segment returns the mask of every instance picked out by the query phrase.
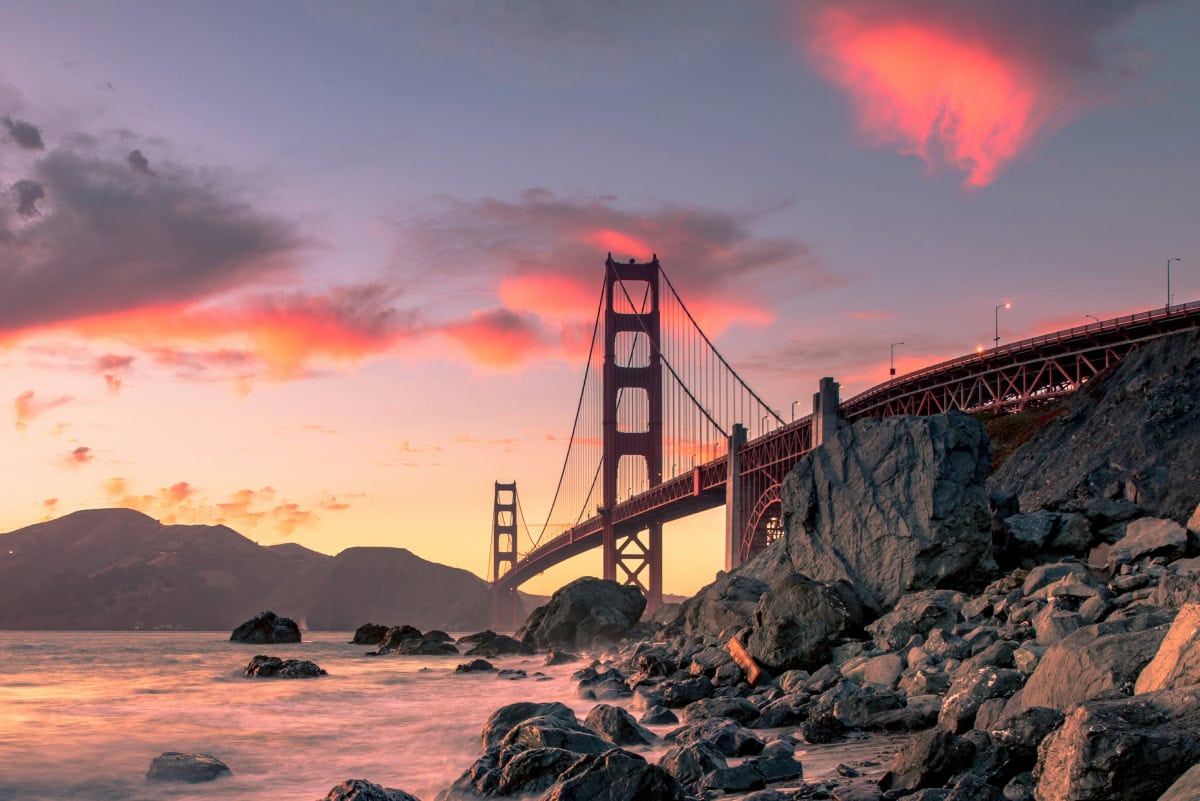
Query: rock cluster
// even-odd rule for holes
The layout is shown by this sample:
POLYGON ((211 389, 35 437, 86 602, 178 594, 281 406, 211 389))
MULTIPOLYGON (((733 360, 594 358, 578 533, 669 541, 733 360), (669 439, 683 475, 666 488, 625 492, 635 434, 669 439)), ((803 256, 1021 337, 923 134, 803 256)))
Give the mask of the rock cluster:
POLYGON ((252 644, 266 644, 297 643, 302 640, 298 625, 289 618, 279 616, 269 610, 260 613, 236 627, 231 634, 230 641, 252 644))
POLYGON ((361 644, 374 644, 378 647, 367 655, 383 655, 387 654, 436 656, 443 655, 457 656, 460 652, 450 637, 441 631, 434 631, 424 634, 418 629, 409 625, 387 627, 371 623, 367 623, 357 628, 352 643, 361 644))
POLYGON ((255 655, 242 673, 247 677, 272 678, 314 678, 327 675, 326 671, 311 661, 290 659, 284 660, 273 656, 255 655))

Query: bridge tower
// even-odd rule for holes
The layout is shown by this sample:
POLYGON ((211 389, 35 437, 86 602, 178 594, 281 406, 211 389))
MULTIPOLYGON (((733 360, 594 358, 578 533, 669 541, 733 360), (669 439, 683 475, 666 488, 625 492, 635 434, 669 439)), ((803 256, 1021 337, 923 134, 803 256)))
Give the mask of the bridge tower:
POLYGON ((647 608, 652 612, 662 604, 662 523, 655 521, 643 530, 617 530, 612 521, 612 511, 617 503, 618 471, 622 456, 643 457, 650 488, 662 484, 662 372, 659 310, 660 268, 656 255, 647 263, 615 263, 610 254, 607 259, 604 292, 604 331, 605 351, 602 376, 602 521, 603 578, 640 587, 647 599, 647 608), (624 431, 619 428, 618 409, 620 400, 641 397, 644 392, 647 427, 639 431, 624 431), (646 364, 619 365, 616 356, 617 339, 620 333, 632 334, 635 339, 645 337, 646 364), (628 299, 645 297, 647 305, 637 309, 628 299), (645 283, 641 291, 629 291, 627 284, 645 283))
MULTIPOLYGON (((492 557, 493 573, 491 579, 494 585, 502 575, 515 566, 517 559, 517 482, 505 483, 497 481, 494 486, 492 541, 492 557)), ((511 631, 521 624, 519 598, 515 589, 505 590, 493 589, 492 595, 493 605, 493 627, 511 631)))

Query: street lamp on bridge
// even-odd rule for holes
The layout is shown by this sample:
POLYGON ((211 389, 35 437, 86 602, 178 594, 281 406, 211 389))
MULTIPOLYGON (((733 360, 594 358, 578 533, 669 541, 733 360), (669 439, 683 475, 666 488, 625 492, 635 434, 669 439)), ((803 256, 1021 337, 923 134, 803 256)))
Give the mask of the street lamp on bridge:
POLYGON ((904 342, 898 342, 896 343, 892 343, 890 347, 890 376, 896 376, 896 371, 894 365, 894 348, 898 345, 904 345, 904 342))
POLYGON ((994 341, 997 348, 1000 340, 998 330, 998 313, 1001 308, 1007 309, 1011 309, 1011 303, 1007 302, 995 306, 995 334, 994 341))
POLYGON ((1172 262, 1181 261, 1181 258, 1176 257, 1167 259, 1167 288, 1166 311, 1169 313, 1171 305, 1170 274, 1170 267, 1172 262))
POLYGON ((1094 315, 1090 314, 1085 314, 1085 317, 1091 318, 1093 320, 1097 323, 1101 322, 1097 319, 1099 318, 1094 315))
POLYGON ((791 404, 791 421, 794 422, 795 420, 796 409, 796 405, 802 401, 799 400, 794 400, 791 404))

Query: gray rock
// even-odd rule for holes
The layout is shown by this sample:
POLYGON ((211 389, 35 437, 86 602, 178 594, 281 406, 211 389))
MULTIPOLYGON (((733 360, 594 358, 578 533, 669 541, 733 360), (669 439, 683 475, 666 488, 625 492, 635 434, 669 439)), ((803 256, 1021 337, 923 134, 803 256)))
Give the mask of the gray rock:
POLYGON ((1157 801, 1195 801, 1200 798, 1200 763, 1191 768, 1178 778, 1157 801))
POLYGON ((406 624, 401 626, 394 626, 387 629, 384 634, 375 653, 380 654, 392 653, 403 643, 409 640, 420 640, 423 636, 419 629, 406 624))
POLYGON ((591 577, 585 577, 575 580, 555 592, 548 603, 534 610, 515 636, 530 647, 545 648, 561 643, 572 644, 581 648, 590 648, 598 640, 615 642, 625 635, 631 627, 639 621, 646 605, 646 599, 637 588, 591 577))
POLYGON ((711 680, 704 676, 688 679, 664 681, 656 688, 660 694, 660 703, 669 708, 676 708, 683 707, 698 700, 711 696, 714 690, 711 680))
POLYGON ((326 671, 310 661, 289 659, 285 660, 273 656, 255 655, 246 667, 243 672, 246 677, 274 678, 314 678, 327 675, 326 671))
POLYGON ((582 725, 594 731, 617 745, 649 745, 658 739, 653 733, 638 723, 629 712, 623 708, 604 704, 597 704, 588 714, 582 725))
POLYGON ((552 748, 535 748, 529 750, 513 752, 511 757, 505 761, 500 769, 498 780, 494 795, 499 797, 520 796, 528 796, 544 792, 554 785, 560 775, 579 760, 579 754, 564 749, 552 748))
POLYGON ((938 724, 952 733, 960 733, 974 726, 976 714, 985 700, 1009 698, 1021 688, 1025 681, 1025 675, 1016 670, 986 667, 955 680, 946 695, 941 708, 938 724))
POLYGON ((1006 801, 1001 791, 987 782, 984 778, 972 773, 965 773, 955 780, 950 793, 946 797, 945 801, 1006 801))
POLYGON ((369 645, 377 645, 382 642, 388 630, 387 626, 371 623, 365 623, 357 628, 352 639, 352 644, 369 645))
POLYGON ((874 614, 891 607, 906 592, 941 587, 972 586, 995 571, 985 480, 990 470, 990 442, 982 425, 967 415, 954 413, 921 418, 901 417, 861 421, 837 433, 836 439, 804 456, 784 481, 782 505, 787 549, 795 571, 819 581, 847 581, 874 614))
POLYGON ((1037 592, 1049 585, 1063 578, 1074 575, 1087 575, 1087 568, 1084 564, 1074 561, 1067 561, 1048 564, 1037 565, 1027 575, 1022 586, 1022 592, 1025 597, 1035 597, 1037 592))
POLYGON ((1200 604, 1188 604, 1181 609, 1169 629, 1153 658, 1140 673, 1134 689, 1137 694, 1200 684, 1200 604))
POLYGON ((279 616, 268 610, 261 613, 241 624, 231 632, 230 641, 243 643, 254 644, 296 643, 301 641, 300 629, 293 620, 279 616))
POLYGON ((916 635, 928 636, 937 628, 951 633, 955 625, 961 618, 960 610, 968 598, 961 593, 945 590, 928 590, 906 594, 896 602, 893 609, 866 627, 873 636, 877 647, 885 651, 894 651, 905 645, 916 635))
POLYGON ((898 686, 899 690, 909 697, 928 695, 942 695, 950 688, 951 680, 947 673, 934 669, 919 669, 904 674, 898 686))
POLYGON ((935 728, 912 736, 894 756, 887 771, 879 782, 881 789, 913 791, 923 788, 941 786, 950 778, 968 766, 974 754, 974 747, 966 740, 940 728, 935 728))
POLYGON ((905 667, 905 661, 903 656, 899 654, 884 654, 868 660, 863 666, 861 675, 864 682, 888 689, 894 689, 897 685, 905 667))
MULTIPOLYGON (((702 635, 716 636, 722 641, 750 626, 759 601, 768 588, 767 582, 741 572, 727 573, 721 572, 714 583, 704 587, 681 605, 679 616, 674 624, 687 636, 702 635)), ((748 565, 744 565, 742 569, 748 569, 748 565)))
POLYGON ((1039 750, 1036 797, 1044 801, 1157 801, 1182 774, 1200 761, 1200 687, 1182 690, 1168 690, 1127 698, 1086 702, 1068 714, 1062 726, 1047 738, 1039 750))
POLYGON ((799 575, 792 575, 772 585, 762 597, 754 613, 751 632, 745 643, 747 652, 766 669, 774 673, 795 669, 815 669, 829 661, 831 644, 844 633, 852 620, 851 612, 839 596, 828 587, 799 575))
POLYGON ((882 731, 914 731, 928 728, 937 724, 943 700, 935 695, 909 696, 904 707, 870 714, 862 725, 863 729, 882 731))
POLYGON ((528 719, 552 716, 559 718, 569 723, 578 723, 574 710, 559 702, 540 703, 528 702, 518 702, 501 707, 493 712, 485 723, 481 734, 482 746, 485 753, 499 750, 502 742, 509 732, 518 724, 528 719))
POLYGON ((480 672, 490 672, 495 670, 494 666, 486 660, 482 659, 475 659, 467 663, 456 665, 455 672, 460 674, 480 672))
POLYGON ((1175 559, 1184 555, 1188 542, 1187 530, 1172 520, 1151 518, 1142 518, 1132 521, 1127 525, 1124 536, 1114 544, 1109 554, 1109 563, 1110 569, 1122 564, 1133 562, 1145 557, 1165 556, 1169 559, 1175 559))
POLYGON ((1045 739, 1060 726, 1065 717, 1062 712, 1045 707, 1032 707, 999 721, 989 728, 990 737, 994 743, 1008 749, 1013 759, 1022 770, 1032 770, 1036 763, 1038 748, 1045 739))
POLYGON ((1029 513, 1012 514, 1004 522, 1009 538, 1010 546, 1029 553, 1039 553, 1051 538, 1058 523, 1058 513, 1042 510, 1037 510, 1029 513))
POLYGON ((219 759, 207 754, 172 752, 165 752, 153 759, 146 775, 147 780, 192 783, 211 781, 221 776, 231 774, 229 767, 219 759))
POLYGON ((1085 622, 1080 614, 1062 609, 1056 605, 1047 605, 1032 620, 1033 626, 1036 632, 1036 641, 1038 645, 1047 646, 1053 645, 1084 626, 1085 622))
POLYGON ((667 737, 677 745, 700 743, 707 744, 726 757, 756 755, 764 749, 764 742, 747 729, 732 721, 717 719, 707 719, 695 724, 690 724, 670 733, 667 737))
POLYGON ((488 630, 462 637, 456 643, 466 656, 489 657, 494 657, 506 655, 527 655, 533 653, 533 648, 520 640, 488 630))
POLYGON ((752 724, 759 716, 759 710, 754 704, 743 698, 722 698, 700 699, 684 707, 683 714, 683 721, 690 723, 709 718, 719 718, 733 720, 742 724, 752 724))
POLYGON ((617 749, 604 753, 585 757, 561 774, 557 783, 539 801, 645 801, 686 801, 686 793, 677 780, 661 767, 649 764, 639 755, 617 749))
POLYGON ((320 801, 420 801, 415 797, 404 791, 385 787, 360 779, 349 779, 332 788, 320 801))
POLYGON ((702 792, 715 790, 725 792, 740 792, 765 788, 766 783, 762 775, 751 765, 746 763, 737 766, 720 768, 704 776, 698 784, 698 789, 702 792))
POLYGON ((668 725, 678 723, 678 717, 669 709, 660 705, 655 705, 648 708, 644 713, 639 720, 640 723, 648 725, 668 725))
POLYGON ((1160 619, 1151 615, 1120 621, 1109 621, 1082 628, 1048 649, 1029 678, 1021 694, 1016 709, 1044 706, 1064 712, 1089 699, 1129 693, 1142 669, 1151 659, 1166 635, 1167 625, 1156 625, 1160 619))
MULTIPOLYGON (((420 638, 402 640, 394 649, 394 653, 401 655, 456 656, 460 653, 454 644, 440 640, 422 637, 420 638)), ((474 655, 473 651, 467 655, 474 655)))
POLYGON ((531 718, 518 722, 501 741, 501 748, 518 744, 527 748, 553 748, 566 750, 579 754, 598 754, 613 748, 613 744, 598 735, 592 730, 558 716, 551 715, 531 718))
POLYGON ((727 767, 727 762, 724 756, 713 747, 705 743, 691 743, 684 745, 677 745, 668 750, 658 763, 682 784, 693 788, 706 775, 716 770, 727 767))

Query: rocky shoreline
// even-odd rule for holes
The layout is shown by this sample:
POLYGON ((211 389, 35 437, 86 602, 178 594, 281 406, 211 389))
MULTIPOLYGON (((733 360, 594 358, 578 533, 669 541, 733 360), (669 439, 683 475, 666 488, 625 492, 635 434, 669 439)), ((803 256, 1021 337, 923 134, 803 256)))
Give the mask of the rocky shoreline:
MULTIPOLYGON (((481 755, 436 801, 529 797, 544 799, 832 799, 836 801, 1191 801, 1200 798, 1200 479, 1200 336, 1189 333, 1149 346, 1079 392, 993 472, 993 446, 982 422, 962 414, 860 422, 799 462, 782 487, 785 536, 690 599, 641 621, 646 600, 634 589, 586 577, 559 590, 511 639, 489 633, 470 638, 471 655, 495 657, 519 648, 546 651, 548 664, 580 652, 593 658, 574 675, 580 697, 598 702, 582 722, 562 703, 517 703, 495 710, 481 733, 481 755), (841 764, 823 777, 805 776, 804 748, 887 737, 892 756, 877 763, 841 764), (662 755, 653 763, 635 749, 649 747, 662 755), (660 737, 647 727, 678 724, 660 737)), ((376 654, 447 645, 441 638, 376 626, 376 654)), ((410 799, 410 795, 362 781, 335 787, 325 799, 410 799)))

